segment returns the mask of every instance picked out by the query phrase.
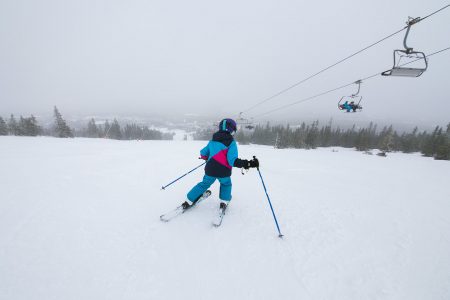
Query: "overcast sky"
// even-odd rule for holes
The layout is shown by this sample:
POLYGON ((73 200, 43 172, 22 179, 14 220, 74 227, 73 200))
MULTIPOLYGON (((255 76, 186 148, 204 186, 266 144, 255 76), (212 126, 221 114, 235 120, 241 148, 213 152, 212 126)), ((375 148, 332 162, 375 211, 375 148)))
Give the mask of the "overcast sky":
MULTIPOLYGON (((363 1, 359 0, 327 1, 232 0, 224 1, 200 0, 178 1, 126 0, 0 0, 0 115, 7 116, 11 113, 28 115, 49 113, 55 104, 65 114, 93 115, 110 114, 122 115, 189 114, 217 117, 236 117, 238 113, 348 55, 402 28, 408 16, 424 16, 446 5, 448 1, 399 0, 363 1)), ((377 77, 363 83, 361 89, 363 112, 358 114, 346 114, 337 110, 337 103, 341 96, 355 93, 356 85, 266 116, 274 120, 285 120, 290 118, 376 120, 436 124, 450 122, 450 50, 430 58, 428 71, 419 78, 377 77)), ((388 69, 392 66, 392 52, 394 48, 402 49, 402 33, 249 112, 247 116, 254 116, 278 107, 388 69)), ((413 49, 430 53, 450 46, 450 8, 412 27, 408 42, 413 49)))

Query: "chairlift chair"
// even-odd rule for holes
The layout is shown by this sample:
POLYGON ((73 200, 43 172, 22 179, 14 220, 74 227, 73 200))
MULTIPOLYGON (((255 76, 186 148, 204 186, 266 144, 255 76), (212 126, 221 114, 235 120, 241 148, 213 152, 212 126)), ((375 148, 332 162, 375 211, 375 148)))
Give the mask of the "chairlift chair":
POLYGON ((381 75, 386 76, 416 77, 420 76, 426 71, 428 67, 428 63, 426 55, 422 52, 418 51, 414 51, 413 48, 407 46, 407 39, 411 26, 415 24, 421 20, 420 17, 415 18, 409 18, 407 23, 408 27, 405 35, 403 43, 405 50, 394 50, 393 57, 394 55, 394 64, 392 69, 382 72, 381 75), (405 66, 413 63, 417 63, 410 67, 405 67, 405 66))
POLYGON ((362 82, 363 81, 359 80, 354 83, 358 85, 358 89, 356 93, 351 95, 351 96, 342 96, 338 103, 338 108, 339 110, 343 110, 347 112, 351 112, 348 110, 349 109, 344 107, 344 103, 343 105, 342 102, 345 98, 350 99, 354 104, 350 107, 353 112, 361 111, 362 110, 362 106, 360 104, 363 97, 359 95, 360 90, 360 86, 362 82))
POLYGON ((244 128, 251 130, 253 130, 255 127, 253 123, 253 121, 243 117, 242 114, 243 114, 241 111, 237 119, 236 120, 238 125, 239 125, 244 128))

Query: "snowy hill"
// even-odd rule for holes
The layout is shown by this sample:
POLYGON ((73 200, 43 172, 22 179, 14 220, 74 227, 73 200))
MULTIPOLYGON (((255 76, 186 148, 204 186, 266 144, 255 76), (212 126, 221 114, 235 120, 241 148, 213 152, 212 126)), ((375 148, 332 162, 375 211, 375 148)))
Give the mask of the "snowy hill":
POLYGON ((97 139, 71 139, 0 137, 0 299, 308 299, 450 299, 450 164, 446 161, 437 161, 414 154, 390 154, 386 158, 366 155, 349 149, 279 150, 263 146, 240 146, 240 156, 247 159, 256 154, 261 162, 261 170, 285 239, 279 239, 260 180, 255 169, 244 176, 235 168, 233 176, 233 199, 221 227, 213 228, 211 223, 219 202, 217 182, 212 189, 213 195, 194 209, 168 223, 160 223, 159 216, 183 202, 186 192, 203 177, 201 168, 162 192, 160 187, 201 163, 196 157, 204 142, 186 141, 120 141, 97 139))

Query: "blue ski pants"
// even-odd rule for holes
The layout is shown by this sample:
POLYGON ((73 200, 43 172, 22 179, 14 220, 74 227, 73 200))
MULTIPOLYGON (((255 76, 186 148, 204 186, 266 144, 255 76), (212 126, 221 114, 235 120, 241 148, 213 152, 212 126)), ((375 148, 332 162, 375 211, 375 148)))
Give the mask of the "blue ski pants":
POLYGON ((197 199, 214 183, 216 179, 220 182, 220 190, 219 199, 226 201, 230 201, 232 197, 231 195, 232 183, 230 177, 225 177, 221 178, 204 175, 202 182, 201 182, 196 185, 188 192, 187 197, 192 203, 197 199))

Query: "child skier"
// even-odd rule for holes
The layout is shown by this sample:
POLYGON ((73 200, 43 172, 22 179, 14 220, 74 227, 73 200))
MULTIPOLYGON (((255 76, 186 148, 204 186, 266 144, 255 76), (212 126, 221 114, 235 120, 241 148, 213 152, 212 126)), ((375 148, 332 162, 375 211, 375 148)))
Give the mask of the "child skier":
POLYGON ((206 160, 205 170, 205 174, 202 181, 196 185, 188 192, 186 201, 181 205, 185 210, 192 206, 215 181, 217 179, 220 183, 220 192, 219 197, 221 200, 220 209, 224 211, 232 198, 231 193, 232 186, 231 179, 232 167, 242 168, 246 169, 259 167, 259 163, 257 159, 247 160, 238 158, 238 152, 237 145, 233 138, 233 136, 237 129, 235 120, 229 119, 223 119, 219 124, 219 131, 213 134, 212 140, 200 151, 200 158, 206 160))

